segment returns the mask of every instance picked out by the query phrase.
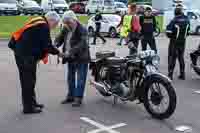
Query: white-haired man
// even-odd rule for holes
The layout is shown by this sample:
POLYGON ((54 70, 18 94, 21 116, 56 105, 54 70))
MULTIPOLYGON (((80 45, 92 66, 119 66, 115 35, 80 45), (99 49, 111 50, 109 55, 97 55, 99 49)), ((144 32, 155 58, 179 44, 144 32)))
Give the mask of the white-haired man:
POLYGON ((68 56, 67 58, 63 58, 63 64, 69 63, 68 64, 68 73, 67 78, 68 76, 68 93, 66 99, 61 103, 64 104, 72 103, 73 108, 74 107, 79 107, 82 103, 86 81, 88 69, 88 64, 90 61, 90 55, 88 43, 87 38, 87 30, 84 26, 79 23, 77 19, 70 15, 72 13, 65 13, 63 16, 63 26, 64 26, 61 32, 57 37, 55 41, 57 47, 59 47, 63 45, 63 52, 68 56))
POLYGON ((32 19, 27 23, 20 29, 13 33, 12 37, 9 43, 9 48, 11 48, 14 52, 16 62, 19 72, 20 79, 22 91, 22 95, 23 113, 25 114, 29 114, 38 113, 42 112, 43 105, 37 103, 36 98, 35 92, 34 90, 36 82, 36 74, 37 64, 42 58, 44 62, 46 62, 48 58, 48 53, 55 55, 64 56, 64 54, 61 54, 57 48, 54 48, 52 44, 50 34, 50 30, 54 29, 57 25, 59 23, 60 19, 59 15, 55 12, 49 12, 43 17, 37 17, 32 19))

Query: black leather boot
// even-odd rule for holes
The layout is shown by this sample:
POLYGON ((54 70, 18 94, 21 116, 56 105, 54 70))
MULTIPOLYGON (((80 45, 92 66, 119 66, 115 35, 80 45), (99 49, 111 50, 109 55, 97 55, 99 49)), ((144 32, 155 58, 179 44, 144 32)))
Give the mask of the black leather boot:
POLYGON ((179 77, 177 78, 180 80, 185 80, 185 73, 181 73, 179 77))
POLYGON ((172 81, 173 79, 173 73, 171 71, 168 75, 168 76, 172 81))
POLYGON ((69 104, 74 102, 74 97, 70 96, 69 95, 66 99, 61 102, 61 104, 69 104))

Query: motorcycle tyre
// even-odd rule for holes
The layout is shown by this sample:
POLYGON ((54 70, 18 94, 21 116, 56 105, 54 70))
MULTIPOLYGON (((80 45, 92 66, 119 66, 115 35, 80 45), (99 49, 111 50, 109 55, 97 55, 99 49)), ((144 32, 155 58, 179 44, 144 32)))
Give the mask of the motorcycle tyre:
POLYGON ((144 106, 149 114, 154 118, 161 120, 169 118, 174 112, 176 108, 177 100, 177 99, 176 95, 175 90, 171 83, 163 78, 158 76, 151 78, 147 84, 147 85, 144 92, 144 106), (168 93, 169 99, 170 100, 169 103, 168 109, 166 109, 166 111, 164 113, 160 114, 157 113, 152 111, 150 106, 152 106, 149 103, 148 96, 148 92, 150 88, 153 84, 154 83, 158 83, 163 85, 168 93))

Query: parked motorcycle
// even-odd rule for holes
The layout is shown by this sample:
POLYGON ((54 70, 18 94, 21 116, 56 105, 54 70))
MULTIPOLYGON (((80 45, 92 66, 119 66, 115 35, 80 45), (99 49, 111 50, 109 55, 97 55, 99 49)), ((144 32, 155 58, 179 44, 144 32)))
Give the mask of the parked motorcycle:
POLYGON ((105 51, 96 53, 96 59, 92 60, 90 66, 90 70, 92 71, 92 75, 93 79, 91 79, 91 83, 98 91, 101 95, 105 97, 112 96, 123 101, 133 101, 138 100, 143 103, 146 109, 154 118, 161 119, 166 119, 170 117, 174 112, 176 108, 176 95, 175 90, 171 83, 171 80, 167 77, 159 72, 158 65, 159 67, 159 58, 153 50, 149 50, 130 56, 124 58, 116 57, 114 52, 105 51))
POLYGON ((191 63, 192 61, 192 67, 195 73, 200 76, 200 44, 197 49, 190 53, 191 63))

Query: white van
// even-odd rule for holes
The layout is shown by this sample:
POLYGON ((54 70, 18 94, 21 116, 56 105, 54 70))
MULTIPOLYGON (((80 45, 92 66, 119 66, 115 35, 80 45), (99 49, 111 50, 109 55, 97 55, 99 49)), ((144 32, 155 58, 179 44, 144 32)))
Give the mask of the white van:
POLYGON ((17 1, 15 0, 0 0, 0 15, 19 15, 20 13, 17 7, 17 1))
MULTIPOLYGON (((190 20, 191 27, 190 32, 194 34, 200 34, 200 11, 198 10, 186 10, 184 11, 185 15, 187 15, 190 20)), ((174 17, 174 12, 172 11, 165 11, 164 14, 164 28, 166 28, 166 27, 174 17)))
POLYGON ((69 9, 69 7, 65 0, 42 0, 41 2, 41 6, 45 13, 46 12, 47 12, 51 10, 55 10, 57 13, 62 14, 67 10, 69 9))
POLYGON ((88 4, 87 4, 85 9, 87 14, 96 13, 96 10, 100 11, 102 13, 116 13, 115 1, 113 0, 89 0, 88 4))

